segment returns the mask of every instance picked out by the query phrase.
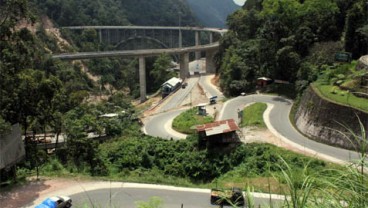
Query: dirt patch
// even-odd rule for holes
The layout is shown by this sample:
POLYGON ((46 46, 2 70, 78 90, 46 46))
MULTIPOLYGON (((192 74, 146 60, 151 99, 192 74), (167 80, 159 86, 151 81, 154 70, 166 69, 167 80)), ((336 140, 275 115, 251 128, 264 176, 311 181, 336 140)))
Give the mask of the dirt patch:
POLYGON ((1 188, 0 193, 0 207, 5 208, 15 208, 24 207, 31 202, 39 198, 45 198, 46 194, 50 192, 56 191, 61 189, 66 188, 76 183, 74 181, 66 179, 52 179, 44 178, 39 180, 33 179, 35 178, 30 178, 26 184, 21 185, 17 185, 9 190, 9 189, 5 188, 1 188))
POLYGON ((208 103, 208 99, 203 89, 200 85, 199 83, 196 83, 192 89, 192 90, 184 100, 181 104, 181 106, 189 105, 194 106, 195 106, 202 103, 208 103))
POLYGON ((241 141, 244 143, 255 143, 253 142, 260 143, 269 143, 274 145, 294 152, 300 154, 315 158, 315 155, 308 152, 295 147, 292 144, 284 142, 283 140, 275 136, 272 132, 267 129, 254 127, 245 127, 240 129, 240 133, 241 141))
POLYGON ((212 85, 219 87, 219 83, 220 77, 221 76, 218 75, 214 76, 211 80, 212 85))

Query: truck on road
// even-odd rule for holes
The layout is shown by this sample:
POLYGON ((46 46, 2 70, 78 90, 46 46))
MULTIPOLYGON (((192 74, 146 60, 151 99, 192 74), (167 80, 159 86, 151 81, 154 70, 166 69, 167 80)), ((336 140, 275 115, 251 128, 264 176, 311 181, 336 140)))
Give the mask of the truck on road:
POLYGON ((243 207, 245 204, 245 202, 243 194, 241 189, 233 187, 232 189, 211 189, 211 204, 214 205, 219 205, 221 206, 226 205, 230 205, 238 207, 243 207))

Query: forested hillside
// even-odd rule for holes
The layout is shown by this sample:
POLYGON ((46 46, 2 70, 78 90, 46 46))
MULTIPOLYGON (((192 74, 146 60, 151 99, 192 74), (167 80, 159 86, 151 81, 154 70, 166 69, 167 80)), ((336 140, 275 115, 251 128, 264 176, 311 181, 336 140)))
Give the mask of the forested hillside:
POLYGON ((178 14, 181 13, 183 25, 195 25, 196 22, 194 17, 187 5, 180 0, 153 0, 149 1, 137 0, 102 0, 98 1, 80 0, 81 1, 73 0, 50 0, 46 1, 40 0, 31 0, 35 7, 47 15, 60 26, 91 25, 164 25, 168 26, 174 25, 178 25, 178 14))
POLYGON ((190 7, 193 12, 202 25, 206 27, 212 27, 225 28, 226 26, 226 18, 236 10, 240 8, 239 6, 235 4, 232 0, 186 0, 190 7))
POLYGON ((331 65, 334 61, 334 53, 342 51, 351 52, 355 59, 368 52, 368 44, 367 6, 365 0, 281 0, 277 1, 271 0, 248 0, 241 10, 237 11, 228 18, 229 31, 222 41, 222 49, 219 59, 222 89, 229 95, 236 95, 243 91, 249 91, 255 89, 255 78, 264 76, 291 82, 300 93, 310 82, 314 81, 323 69, 323 65, 331 65))
MULTIPOLYGON (((77 42, 69 42, 73 45, 64 44, 56 35, 52 23, 56 26, 83 25, 128 25, 132 24, 153 25, 178 25, 177 11, 181 11, 184 25, 195 25, 195 19, 186 5, 179 0, 155 1, 120 1, 112 0, 90 1, 65 1, 51 0, 47 1, 29 0, 6 0, 0 3, 0 135, 8 132, 11 124, 20 123, 23 134, 34 135, 49 132, 57 135, 64 134, 68 136, 68 148, 75 149, 62 157, 65 161, 74 157, 76 153, 87 154, 86 159, 92 159, 97 143, 85 140, 86 134, 90 132, 112 136, 126 135, 130 132, 138 135, 139 128, 135 112, 131 104, 132 97, 138 94, 139 86, 137 70, 138 64, 136 60, 108 59, 102 59, 82 62, 78 61, 68 62, 52 59, 50 54, 82 49, 91 50, 107 47, 94 41, 96 36, 96 31, 86 31, 78 37, 77 42), (112 112, 126 112, 115 119, 106 120, 98 119, 100 115, 112 112), (91 74, 97 78, 93 80, 84 72, 88 66, 91 74), (75 147, 85 146, 85 152, 75 147)), ((164 55, 159 57, 155 65, 156 59, 147 59, 149 87, 161 86, 154 77, 166 78, 160 74, 168 67, 162 66, 170 64, 170 57, 164 55)), ((40 160, 47 162, 47 156, 44 151, 36 150, 33 139, 26 141, 26 159, 21 166, 30 170, 39 166, 40 160)), ((10 175, 1 173, 2 178, 10 175)), ((92 161, 89 165, 96 165, 92 161)), ((60 149, 60 153, 66 150, 60 149)))
MULTIPOLYGON (((112 0, 89 1, 85 0, 78 1, 72 0, 63 1, 57 0, 42 1, 38 0, 17 0, 15 1, 1 1, 0 7, 1 11, 0 21, 1 51, 0 55, 1 77, 0 121, 13 124, 19 122, 23 125, 24 131, 38 131, 51 130, 51 122, 60 119, 62 114, 77 107, 92 95, 101 94, 105 84, 110 84, 118 90, 125 90, 128 99, 138 89, 136 71, 137 62, 133 60, 101 59, 91 61, 70 63, 57 61, 50 58, 51 53, 59 53, 63 50, 97 50, 105 46, 96 43, 96 31, 86 31, 67 47, 61 46, 56 37, 45 29, 45 19, 49 19, 57 26, 84 25, 179 25, 177 13, 181 13, 183 25, 196 25, 196 21, 187 5, 179 0, 142 1, 112 0), (98 82, 90 80, 81 70, 83 65, 88 66, 93 74, 102 77, 98 82), (40 121, 39 119, 50 119, 40 121), (59 102, 60 98, 64 102, 59 102)), ((147 61, 148 68, 153 68, 155 59, 151 59, 147 61)), ((164 61, 165 65, 171 61, 164 61)), ((50 24, 46 27, 50 30, 50 24)), ((162 68, 160 65, 155 68, 162 68)), ((152 77, 156 73, 152 72, 152 77)))

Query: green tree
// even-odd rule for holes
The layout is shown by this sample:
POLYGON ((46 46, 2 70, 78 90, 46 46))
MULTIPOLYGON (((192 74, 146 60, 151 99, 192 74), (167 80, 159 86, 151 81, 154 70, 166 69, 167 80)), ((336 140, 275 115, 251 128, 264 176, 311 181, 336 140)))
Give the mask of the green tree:
POLYGON ((368 13, 366 3, 364 0, 360 0, 355 2, 351 9, 347 13, 345 33, 345 50, 353 53, 353 58, 358 58, 362 55, 364 55, 368 53, 367 37, 363 31, 364 25, 368 25, 368 19, 366 15, 368 13))
POLYGON ((300 15, 303 21, 302 24, 310 28, 313 33, 318 39, 318 41, 337 40, 341 37, 342 31, 338 31, 337 19, 340 11, 335 1, 325 0, 305 0, 300 11, 300 15))
POLYGON ((7 122, 0 116, 0 135, 5 133, 11 129, 11 125, 7 122))
POLYGON ((261 22, 261 18, 259 17, 259 13, 258 11, 253 9, 248 11, 249 10, 240 9, 242 10, 238 10, 228 17, 227 22, 230 30, 234 31, 239 39, 244 41, 255 38, 259 27, 261 22))
POLYGON ((167 54, 161 54, 155 61, 153 65, 153 67, 149 74, 153 79, 154 86, 158 87, 160 86, 166 81, 171 78, 175 76, 174 72, 168 71, 169 68, 170 70, 172 60, 170 56, 167 54))

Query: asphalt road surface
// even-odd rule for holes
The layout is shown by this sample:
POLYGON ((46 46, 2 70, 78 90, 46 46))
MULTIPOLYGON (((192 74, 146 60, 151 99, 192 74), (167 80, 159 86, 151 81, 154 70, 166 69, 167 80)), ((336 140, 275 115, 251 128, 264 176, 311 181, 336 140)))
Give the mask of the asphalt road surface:
POLYGON ((334 160, 334 158, 341 161, 353 161, 359 158, 357 153, 352 151, 334 147, 324 144, 316 142, 307 138, 300 133, 294 128, 289 119, 289 115, 292 105, 292 101, 278 96, 262 95, 250 95, 248 96, 240 96, 236 98, 230 100, 225 103, 223 108, 219 116, 220 120, 233 118, 236 120, 238 119, 238 115, 237 111, 243 109, 245 105, 255 102, 260 102, 272 104, 273 106, 272 110, 270 111, 268 119, 272 128, 278 133, 282 136, 295 143, 306 150, 313 150, 320 156, 330 160, 334 160))
POLYGON ((181 136, 180 134, 176 134, 168 130, 171 129, 170 122, 171 121, 182 112, 183 112, 188 109, 180 109, 182 110, 171 111, 155 115, 151 117, 144 127, 144 130, 145 134, 157 137, 168 139, 172 139, 176 140, 181 139, 183 139, 187 136, 181 136))
POLYGON ((199 83, 202 87, 206 93, 207 97, 217 96, 219 100, 224 97, 222 93, 210 83, 210 78, 214 77, 212 76, 214 75, 201 75, 199 81, 199 83))
POLYGON ((176 108, 180 106, 184 100, 189 94, 194 86, 198 83, 199 78, 197 77, 195 77, 186 79, 187 84, 189 85, 185 88, 180 88, 174 93, 170 95, 169 96, 161 105, 159 109, 157 111, 158 113, 168 111, 176 108))
MULTIPOLYGON (((90 200, 94 205, 94 207, 106 207, 127 208, 131 208, 136 207, 136 202, 143 201, 148 202, 151 197, 155 196, 160 198, 163 202, 163 208, 212 208, 220 206, 210 205, 210 191, 204 192, 175 191, 171 190, 148 189, 138 188, 113 188, 111 189, 102 189, 79 193, 70 196, 73 200, 73 207, 92 207, 90 200)), ((269 204, 269 198, 255 198, 255 202, 256 206, 269 204)), ((281 202, 277 200, 273 200, 272 204, 276 204, 281 202)))

